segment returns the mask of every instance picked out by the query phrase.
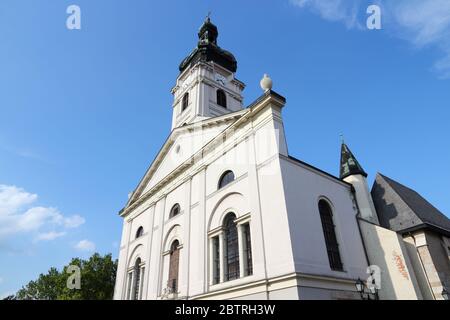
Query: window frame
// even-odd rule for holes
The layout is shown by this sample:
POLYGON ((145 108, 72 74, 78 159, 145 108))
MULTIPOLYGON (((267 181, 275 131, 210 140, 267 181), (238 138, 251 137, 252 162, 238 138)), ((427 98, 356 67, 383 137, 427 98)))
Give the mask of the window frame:
POLYGON ((224 188, 228 185, 235 181, 236 177, 233 171, 231 170, 226 170, 226 171, 222 173, 219 179, 217 186, 217 190, 223 189, 224 188), (232 179, 228 181, 225 181, 225 178, 230 174, 232 175, 232 179))
POLYGON ((336 271, 343 272, 344 268, 337 234, 333 216, 334 216, 332 206, 329 201, 322 198, 318 203, 318 208, 321 221, 322 229, 325 241, 325 245, 330 266, 331 270, 336 271))
POLYGON ((227 97, 225 91, 222 89, 217 89, 216 94, 216 103, 217 105, 222 107, 226 109, 227 109, 227 97))
POLYGON ((169 213, 169 219, 173 218, 181 214, 181 207, 179 203, 175 203, 172 207, 169 213), (174 211, 177 210, 177 212, 174 211))
POLYGON ((248 222, 242 225, 242 230, 243 252, 243 256, 245 260, 245 268, 244 270, 245 276, 249 276, 253 275, 253 260, 251 242, 251 238, 250 223, 248 222))
POLYGON ((188 108, 189 104, 189 92, 185 92, 183 96, 181 102, 181 112, 185 111, 188 108))
POLYGON ((140 225, 136 232, 135 237, 135 239, 137 239, 143 236, 144 232, 144 228, 141 226, 140 225))
POLYGON ((224 251, 225 273, 225 277, 224 281, 230 281, 235 280, 240 278, 240 268, 239 245, 239 240, 237 223, 235 222, 236 216, 233 212, 229 212, 225 217, 223 222, 224 236, 224 251))
POLYGON ((213 275, 213 285, 218 284, 220 283, 220 279, 221 267, 220 263, 221 259, 220 254, 220 236, 216 236, 211 239, 213 242, 212 246, 213 250, 212 254, 213 264, 213 271, 212 269, 213 275))
POLYGON ((127 274, 127 281, 126 296, 126 300, 131 300, 132 293, 133 279, 133 273, 134 269, 133 268, 131 272, 130 270, 127 274))
POLYGON ((178 292, 179 282, 179 272, 180 250, 180 244, 178 240, 174 240, 171 245, 170 247, 169 266, 169 270, 167 287, 168 287, 172 290, 172 294, 176 294, 178 292), (177 269, 176 270, 176 275, 174 278, 173 275, 174 271, 173 268, 177 269), (176 253, 176 259, 175 256, 175 251, 176 253), (176 266, 174 265, 176 262, 176 266))
POLYGON ((135 262, 133 269, 134 277, 133 275, 132 279, 131 296, 131 300, 138 300, 140 299, 141 291, 141 285, 142 281, 141 277, 144 276, 140 273, 142 273, 141 268, 142 261, 140 257, 138 257, 135 262))

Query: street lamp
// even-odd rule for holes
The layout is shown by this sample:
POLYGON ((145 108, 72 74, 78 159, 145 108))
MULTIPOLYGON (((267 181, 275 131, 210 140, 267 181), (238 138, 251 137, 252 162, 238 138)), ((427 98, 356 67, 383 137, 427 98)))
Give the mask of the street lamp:
POLYGON ((444 300, 449 300, 449 294, 446 288, 444 287, 443 286, 443 290, 441 294, 444 300))
POLYGON ((371 296, 373 296, 375 300, 379 300, 378 291, 374 282, 371 286, 367 286, 367 284, 363 282, 359 277, 355 284, 357 290, 360 294, 362 300, 372 300, 371 296))
POLYGON ((357 290, 361 295, 363 297, 364 290, 364 286, 365 286, 363 282, 359 277, 358 280, 357 280, 355 285, 357 290))

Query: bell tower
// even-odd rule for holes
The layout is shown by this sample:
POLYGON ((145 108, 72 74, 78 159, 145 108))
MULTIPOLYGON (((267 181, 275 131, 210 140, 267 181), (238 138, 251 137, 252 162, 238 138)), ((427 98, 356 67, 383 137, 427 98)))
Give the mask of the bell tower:
POLYGON ((379 225, 379 222, 371 194, 368 188, 367 179, 367 174, 348 147, 343 141, 342 143, 341 150, 340 178, 346 182, 352 184, 355 190, 356 201, 357 201, 361 217, 375 224, 379 225))
POLYGON ((176 84, 172 91, 174 98, 173 107, 172 130, 177 127, 240 110, 243 108, 243 99, 242 92, 246 85, 234 77, 237 70, 237 62, 233 54, 219 47, 217 43, 218 33, 217 27, 213 24, 208 16, 200 28, 198 35, 198 41, 197 45, 191 53, 182 61, 179 67, 180 74, 177 78, 176 84))

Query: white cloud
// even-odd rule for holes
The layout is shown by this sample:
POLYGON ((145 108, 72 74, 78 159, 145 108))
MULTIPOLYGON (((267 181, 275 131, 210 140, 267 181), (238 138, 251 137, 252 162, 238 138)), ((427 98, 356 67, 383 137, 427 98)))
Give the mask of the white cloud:
POLYGON ((404 28, 407 35, 415 45, 422 46, 446 40, 450 34, 450 2, 447 0, 409 0, 406 2, 403 0, 393 4, 386 3, 386 11, 392 15, 398 25, 404 28))
POLYGON ((82 217, 78 215, 73 215, 73 216, 65 218, 64 217, 63 223, 66 228, 76 228, 81 225, 85 223, 85 219, 82 217))
POLYGON ((38 241, 51 241, 66 235, 66 232, 59 232, 51 231, 49 232, 43 233, 39 233, 35 240, 38 241))
POLYGON ((323 18, 330 21, 342 22, 349 28, 361 28, 362 24, 359 23, 357 18, 360 11, 361 5, 361 1, 353 0, 290 0, 291 3, 301 8, 309 9, 318 14, 323 18))
POLYGON ((33 202, 37 199, 37 195, 26 192, 22 189, 12 186, 0 185, 0 215, 6 215, 12 212, 16 212, 20 208, 33 202))
POLYGON ((15 186, 0 185, 0 238, 31 232, 39 232, 38 239, 49 240, 56 239, 58 231, 52 234, 47 231, 47 235, 45 229, 57 227, 64 228, 74 228, 79 226, 85 222, 83 217, 76 215, 68 217, 60 213, 56 208, 37 206, 31 206, 37 200, 38 196, 15 186))
POLYGON ((90 252, 94 251, 96 247, 94 243, 90 241, 85 239, 78 242, 74 247, 76 249, 80 251, 83 251, 90 252))
POLYGON ((369 4, 379 4, 382 8, 382 16, 383 30, 394 36, 406 40, 414 46, 421 48, 427 46, 437 48, 441 53, 443 57, 434 63, 434 70, 438 72, 439 76, 443 78, 450 78, 450 0, 444 0, 337 0, 290 0, 291 3, 303 9, 308 9, 318 14, 323 18, 329 21, 338 21, 344 23, 347 27, 352 28, 364 26, 367 18, 366 10, 369 4))

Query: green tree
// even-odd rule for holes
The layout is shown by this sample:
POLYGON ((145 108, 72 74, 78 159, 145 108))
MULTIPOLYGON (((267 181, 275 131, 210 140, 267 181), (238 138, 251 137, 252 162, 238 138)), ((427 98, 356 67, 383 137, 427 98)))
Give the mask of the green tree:
POLYGON ((37 280, 31 281, 17 293, 16 298, 20 300, 32 299, 35 300, 105 300, 112 299, 114 290, 115 279, 117 268, 117 260, 112 260, 111 253, 103 256, 96 253, 87 260, 77 258, 73 258, 69 264, 63 267, 61 273, 55 268, 51 268, 47 274, 40 274, 37 280), (69 289, 67 285, 67 281, 72 274, 66 271, 72 265, 80 267, 81 273, 81 289, 69 289))

